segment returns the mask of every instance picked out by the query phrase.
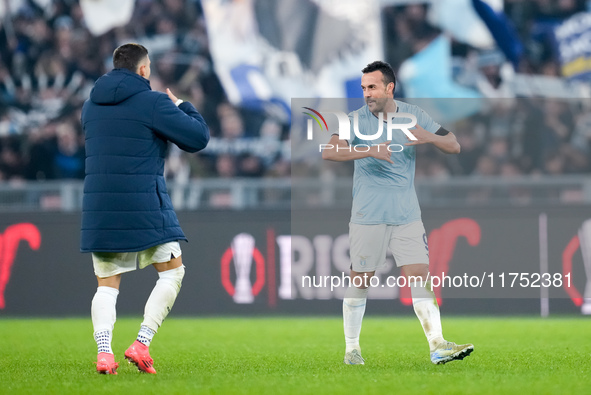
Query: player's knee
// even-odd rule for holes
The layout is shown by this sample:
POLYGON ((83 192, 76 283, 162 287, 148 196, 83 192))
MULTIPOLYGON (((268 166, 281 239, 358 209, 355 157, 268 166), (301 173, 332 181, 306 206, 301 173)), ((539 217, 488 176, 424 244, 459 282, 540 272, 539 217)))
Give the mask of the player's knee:
POLYGON ((402 274, 410 281, 409 277, 417 278, 419 277, 426 281, 429 274, 429 266, 426 264, 411 264, 402 266, 402 274))
POLYGON ((366 298, 368 293, 369 288, 359 288, 352 285, 348 287, 345 293, 345 298, 366 298))
POLYGON ((362 289, 368 289, 371 284, 371 280, 373 276, 373 272, 370 272, 366 273, 352 273, 350 279, 350 286, 362 289))
POLYGON ((185 273, 185 265, 179 267, 165 271, 159 273, 159 281, 165 281, 170 283, 178 290, 180 290, 185 273))

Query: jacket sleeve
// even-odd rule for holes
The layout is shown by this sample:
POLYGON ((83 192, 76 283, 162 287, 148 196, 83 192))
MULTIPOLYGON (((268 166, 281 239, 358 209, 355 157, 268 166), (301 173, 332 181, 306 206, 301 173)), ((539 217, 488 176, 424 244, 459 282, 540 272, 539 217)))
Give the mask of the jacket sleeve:
POLYGON ((192 152, 196 152, 205 148, 209 141, 209 129, 203 118, 190 102, 183 102, 177 107, 166 95, 162 94, 157 99, 154 106, 153 117, 153 128, 159 135, 172 142, 185 151, 192 152))

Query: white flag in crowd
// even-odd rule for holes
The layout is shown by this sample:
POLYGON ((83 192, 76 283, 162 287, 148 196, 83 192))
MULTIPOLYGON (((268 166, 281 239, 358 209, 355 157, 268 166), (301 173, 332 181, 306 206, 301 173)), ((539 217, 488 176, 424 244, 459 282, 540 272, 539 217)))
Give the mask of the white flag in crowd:
POLYGON ((216 71, 231 102, 244 107, 268 109, 274 106, 288 114, 290 100, 294 97, 347 97, 352 95, 361 96, 359 87, 361 70, 367 63, 382 58, 381 32, 379 7, 375 0, 360 1, 354 0, 331 1, 289 0, 251 0, 239 1, 203 0, 211 51, 216 71))
MULTIPOLYGON (((432 3, 428 17, 430 22, 434 25, 439 27, 447 33, 452 35, 456 40, 478 48, 490 48, 494 47, 495 42, 489 30, 485 24, 473 8, 471 0, 439 0, 432 3)), ((494 11, 502 11, 504 0, 484 0, 494 11)))
POLYGON ((107 32, 112 28, 126 25, 131 20, 135 2, 134 0, 81 0, 80 4, 86 24, 90 32, 95 36, 99 36, 107 32))

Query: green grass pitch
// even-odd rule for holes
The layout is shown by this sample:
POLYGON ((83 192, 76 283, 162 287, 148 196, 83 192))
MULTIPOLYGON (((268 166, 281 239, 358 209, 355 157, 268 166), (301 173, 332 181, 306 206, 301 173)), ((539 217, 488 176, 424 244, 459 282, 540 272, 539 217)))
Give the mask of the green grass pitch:
POLYGON ((443 394, 454 393, 483 394, 591 394, 591 321, 583 318, 465 318, 443 317, 444 334, 450 341, 475 343, 475 352, 464 360, 436 366, 429 362, 427 343, 416 318, 383 318, 369 317, 364 320, 361 343, 366 366, 347 366, 343 364, 344 344, 341 318, 326 318, 206 318, 198 319, 168 318, 150 346, 158 375, 143 374, 123 359, 123 352, 135 338, 141 319, 119 318, 115 328, 113 346, 119 367, 117 376, 98 375, 95 370, 96 351, 90 319, 0 319, 0 394, 190 394, 195 393, 230 394, 415 394, 443 394))

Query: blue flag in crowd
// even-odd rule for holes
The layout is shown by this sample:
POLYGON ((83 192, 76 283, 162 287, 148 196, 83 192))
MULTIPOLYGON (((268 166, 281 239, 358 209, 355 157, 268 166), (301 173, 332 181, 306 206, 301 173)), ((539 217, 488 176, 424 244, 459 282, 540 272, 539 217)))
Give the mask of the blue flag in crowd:
POLYGON ((512 23, 503 12, 495 12, 488 4, 481 0, 472 0, 473 7, 489 29, 498 46, 503 52, 505 56, 513 65, 516 71, 524 51, 524 47, 520 40, 516 30, 512 23))
POLYGON ((562 75, 571 80, 578 80, 587 81, 591 80, 591 13, 587 12, 581 12, 564 21, 554 28, 554 35, 562 70, 562 75))
POLYGON ((452 75, 451 46, 449 38, 441 35, 432 41, 423 49, 407 60, 401 65, 398 76, 404 89, 405 97, 412 98, 433 98, 420 106, 439 122, 452 121, 466 117, 478 111, 481 105, 481 94, 474 90, 463 86, 455 82, 452 75), (450 99, 471 99, 469 100, 448 100, 450 99))

